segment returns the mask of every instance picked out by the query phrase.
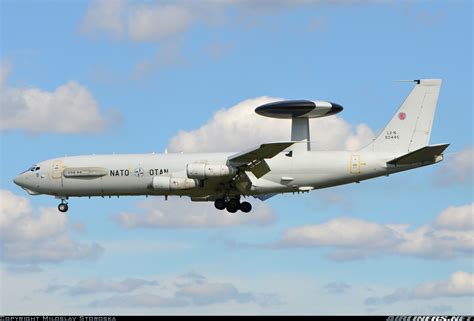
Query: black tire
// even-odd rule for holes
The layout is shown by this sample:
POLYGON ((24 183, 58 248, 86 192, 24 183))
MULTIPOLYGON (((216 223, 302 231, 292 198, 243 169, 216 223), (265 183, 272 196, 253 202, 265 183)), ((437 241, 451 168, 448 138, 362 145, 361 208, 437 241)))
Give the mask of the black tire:
POLYGON ((240 201, 238 199, 232 198, 234 199, 230 199, 228 203, 232 208, 236 208, 238 211, 240 208, 240 201))
POLYGON ((217 199, 216 201, 215 199, 214 205, 216 209, 220 210, 224 210, 226 207, 226 203, 224 199, 217 199))
POLYGON ((63 213, 68 211, 68 205, 64 203, 62 203, 58 205, 58 209, 60 212, 64 212, 63 213))
POLYGON ((242 202, 240 205, 240 210, 245 213, 247 213, 251 211, 252 207, 252 205, 248 202, 242 202))
POLYGON ((226 204, 226 208, 228 212, 233 213, 237 212, 240 208, 240 201, 236 199, 232 199, 226 204))

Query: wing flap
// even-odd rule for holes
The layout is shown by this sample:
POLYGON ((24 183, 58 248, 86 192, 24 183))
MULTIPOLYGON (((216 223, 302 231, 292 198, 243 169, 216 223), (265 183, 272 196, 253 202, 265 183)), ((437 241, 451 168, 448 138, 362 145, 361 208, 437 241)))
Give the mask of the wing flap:
POLYGON ((419 163, 430 162, 437 162, 442 160, 442 152, 451 144, 439 144, 437 145, 426 146, 419 149, 396 158, 387 162, 387 165, 397 166, 406 165, 410 165, 419 163))
POLYGON ((266 161, 264 160, 262 160, 258 162, 254 164, 255 163, 251 163, 251 166, 249 166, 249 170, 258 178, 259 178, 271 171, 271 170, 266 161))

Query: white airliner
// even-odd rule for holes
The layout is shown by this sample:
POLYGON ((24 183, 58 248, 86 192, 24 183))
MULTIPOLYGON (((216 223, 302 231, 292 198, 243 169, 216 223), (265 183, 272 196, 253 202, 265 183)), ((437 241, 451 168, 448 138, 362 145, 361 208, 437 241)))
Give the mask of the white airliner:
POLYGON ((69 157, 60 157, 38 163, 16 177, 13 181, 31 195, 50 194, 61 200, 58 208, 62 213, 68 210, 68 197, 141 195, 184 196, 189 196, 192 201, 213 201, 216 208, 233 213, 239 210, 246 213, 252 210, 251 204, 245 201, 241 202, 242 197, 251 196, 263 200, 280 193, 308 192, 312 190, 356 182, 437 163, 443 160, 443 152, 450 144, 428 145, 441 83, 440 79, 414 80, 415 87, 383 130, 373 142, 358 151, 311 151, 309 127, 309 119, 333 115, 341 111, 343 107, 334 103, 322 101, 296 100, 275 102, 259 106, 255 111, 262 116, 288 119, 292 120, 291 140, 287 142, 272 142, 238 153, 173 153, 157 154, 89 155, 69 157))

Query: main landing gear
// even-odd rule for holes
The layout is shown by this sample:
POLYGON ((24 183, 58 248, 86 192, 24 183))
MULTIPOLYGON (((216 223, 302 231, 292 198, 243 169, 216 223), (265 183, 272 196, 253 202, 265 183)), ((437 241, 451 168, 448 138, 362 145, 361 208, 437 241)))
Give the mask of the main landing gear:
POLYGON ((228 209, 227 210, 228 212, 233 213, 238 212, 236 211, 240 210, 245 213, 251 212, 252 206, 249 202, 243 202, 241 203, 239 199, 233 198, 228 200, 222 199, 217 199, 214 203, 215 207, 220 210, 228 209))
POLYGON ((61 201, 61 202, 58 206, 58 210, 63 213, 68 211, 68 206, 67 199, 62 198, 61 201))

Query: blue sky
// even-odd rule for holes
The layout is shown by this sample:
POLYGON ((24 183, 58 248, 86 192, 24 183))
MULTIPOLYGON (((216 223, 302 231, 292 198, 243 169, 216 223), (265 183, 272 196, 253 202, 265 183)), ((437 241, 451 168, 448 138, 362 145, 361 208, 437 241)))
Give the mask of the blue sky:
POLYGON ((308 0, 276 3, 241 1, 225 2, 29 1, 1 1, 1 145, 2 235, 0 312, 8 314, 122 313, 159 314, 331 314, 451 313, 473 314, 474 261, 472 231, 473 174, 472 89, 472 3, 468 1, 361 2, 343 1, 336 3, 308 0), (63 155, 176 151, 237 151, 289 135, 289 126, 253 115, 253 107, 272 98, 331 100, 345 106, 341 115, 312 121, 312 137, 320 149, 358 148, 379 132, 413 86, 393 79, 443 78, 431 143, 451 143, 442 164, 355 184, 299 195, 281 195, 265 202, 251 201, 257 207, 251 216, 224 217, 209 204, 193 204, 185 199, 165 202, 162 198, 71 199, 68 215, 56 214, 57 200, 47 196, 28 196, 11 182, 13 177, 35 162, 63 155), (306 226, 317 226, 321 234, 343 240, 305 247, 285 246, 285 236, 306 226), (393 223, 401 230, 395 243, 385 243, 391 236, 393 223), (132 225, 125 224, 124 217, 134 220, 132 225), (358 236, 348 237, 352 228, 358 236), (367 232, 368 244, 361 240, 367 232))

